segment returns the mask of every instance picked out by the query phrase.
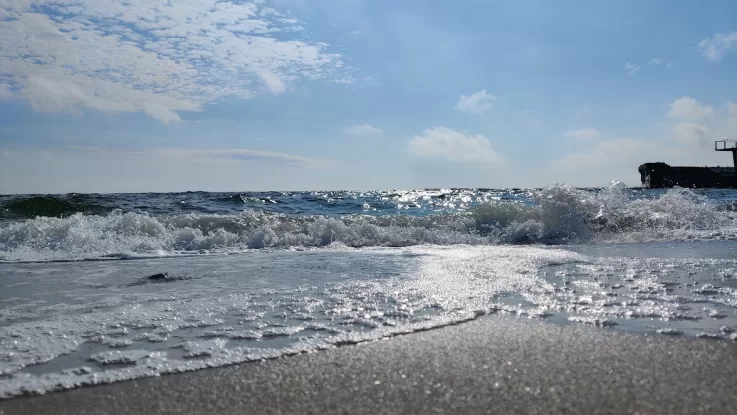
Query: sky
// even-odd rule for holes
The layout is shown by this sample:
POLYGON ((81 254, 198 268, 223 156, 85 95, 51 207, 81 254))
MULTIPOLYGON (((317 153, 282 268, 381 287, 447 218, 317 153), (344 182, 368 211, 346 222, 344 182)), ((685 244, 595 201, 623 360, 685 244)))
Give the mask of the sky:
POLYGON ((729 153, 714 152, 714 140, 737 137, 737 3, 732 0, 697 2, 682 0, 594 2, 583 1, 381 0, 0 0, 0 193, 24 193, 374 189, 399 189, 433 187, 538 187, 551 185, 604 186, 613 180, 639 187, 638 165, 659 160, 674 165, 732 165, 729 153))

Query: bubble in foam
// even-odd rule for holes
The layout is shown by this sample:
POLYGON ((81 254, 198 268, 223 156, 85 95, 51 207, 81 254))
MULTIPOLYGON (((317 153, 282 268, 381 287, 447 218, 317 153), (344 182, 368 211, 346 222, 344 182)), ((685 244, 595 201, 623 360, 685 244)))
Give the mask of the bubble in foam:
POLYGON ((152 357, 164 357, 166 352, 158 352, 146 350, 132 350, 124 351, 114 350, 112 351, 107 351, 98 353, 91 355, 89 359, 101 365, 126 364, 133 364, 152 357))
POLYGON ((221 355, 229 355, 230 351, 225 348, 227 340, 218 338, 213 340, 207 341, 187 342, 181 345, 187 353, 183 354, 185 358, 211 357, 221 355))

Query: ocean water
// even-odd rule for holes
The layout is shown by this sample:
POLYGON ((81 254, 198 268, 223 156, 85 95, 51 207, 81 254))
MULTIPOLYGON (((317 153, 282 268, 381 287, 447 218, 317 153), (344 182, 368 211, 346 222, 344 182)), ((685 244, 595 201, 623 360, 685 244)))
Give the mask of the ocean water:
POLYGON ((558 186, 541 189, 434 189, 403 191, 331 192, 204 193, 0 196, 0 399, 147 376, 153 376, 323 349, 456 323, 490 314, 504 314, 547 320, 556 324, 583 324, 660 336, 695 336, 707 341, 735 341, 737 334, 737 190, 643 190, 615 183, 603 189, 586 189, 558 186))

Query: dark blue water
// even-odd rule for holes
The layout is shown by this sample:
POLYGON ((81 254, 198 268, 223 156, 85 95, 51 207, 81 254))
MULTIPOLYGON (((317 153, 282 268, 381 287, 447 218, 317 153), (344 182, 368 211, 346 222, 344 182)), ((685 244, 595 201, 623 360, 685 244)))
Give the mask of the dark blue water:
MULTIPOLYGON (((191 213, 226 214, 236 214, 248 209, 291 215, 320 215, 335 216, 356 214, 383 215, 403 214, 410 215, 421 215, 456 212, 481 204, 505 201, 529 204, 534 204, 534 190, 509 189, 426 189, 428 190, 352 192, 348 191, 310 192, 245 192, 239 193, 203 192, 103 194, 29 195, 12 195, 0 196, 0 218, 6 220, 34 218, 38 216, 67 216, 79 212, 89 214, 108 213, 118 208, 124 212, 147 213, 154 215, 170 215, 191 213)), ((645 192, 633 191, 646 196, 645 192)))
MULTIPOLYGON (((65 217, 75 213, 102 214, 118 209, 124 212, 146 213, 154 215, 169 215, 190 213, 233 214, 241 212, 245 209, 255 209, 282 214, 335 216, 357 214, 380 215, 422 215, 459 212, 479 205, 502 202, 535 204, 535 196, 543 189, 424 189, 405 191, 401 190, 356 192, 347 191, 305 192, 193 192, 171 193, 69 194, 55 195, 0 195, 0 221, 34 218, 38 216, 65 217)), ((737 190, 697 190, 693 192, 717 203, 727 203, 737 200, 737 190)), ((636 188, 628 190, 632 199, 652 199, 661 197, 666 191, 661 189, 641 189, 636 188)), ((577 189, 595 195, 603 189, 577 189)))

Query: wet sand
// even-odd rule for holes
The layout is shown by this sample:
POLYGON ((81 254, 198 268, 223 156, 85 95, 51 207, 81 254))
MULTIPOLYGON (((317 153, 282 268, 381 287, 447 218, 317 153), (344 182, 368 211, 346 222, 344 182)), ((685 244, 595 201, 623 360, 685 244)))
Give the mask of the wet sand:
POLYGON ((491 316, 459 325, 372 342, 273 360, 130 381, 0 402, 0 414, 66 413, 71 414, 174 414, 343 413, 357 414, 396 413, 501 413, 550 413, 737 414, 737 346, 732 342, 675 338, 659 335, 638 335, 580 326, 563 326, 537 321, 491 316))

